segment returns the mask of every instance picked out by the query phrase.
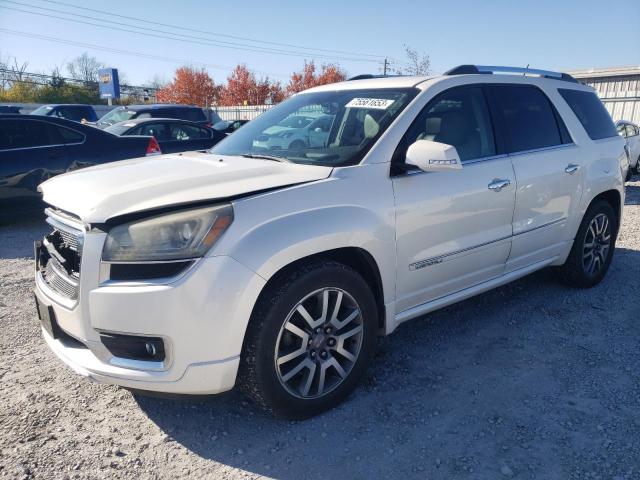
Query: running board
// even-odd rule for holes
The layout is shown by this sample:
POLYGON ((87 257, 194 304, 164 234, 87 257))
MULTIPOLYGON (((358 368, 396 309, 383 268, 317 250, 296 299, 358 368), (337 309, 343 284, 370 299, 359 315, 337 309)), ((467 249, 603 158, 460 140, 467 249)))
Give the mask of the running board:
POLYGON ((403 311, 397 314, 394 319, 395 323, 391 331, 401 323, 450 305, 508 283, 548 266, 557 260, 559 256, 557 256, 538 262, 487 281, 482 283, 414 307, 403 311))

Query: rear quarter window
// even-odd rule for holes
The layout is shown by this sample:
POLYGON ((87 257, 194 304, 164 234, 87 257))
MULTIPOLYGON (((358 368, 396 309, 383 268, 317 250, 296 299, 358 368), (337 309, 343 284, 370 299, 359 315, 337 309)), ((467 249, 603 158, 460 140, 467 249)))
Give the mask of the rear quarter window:
POLYGON ((570 89, 558 89, 559 93, 564 99, 577 117, 590 138, 594 140, 618 136, 618 133, 611 117, 602 103, 594 92, 583 91, 570 89))

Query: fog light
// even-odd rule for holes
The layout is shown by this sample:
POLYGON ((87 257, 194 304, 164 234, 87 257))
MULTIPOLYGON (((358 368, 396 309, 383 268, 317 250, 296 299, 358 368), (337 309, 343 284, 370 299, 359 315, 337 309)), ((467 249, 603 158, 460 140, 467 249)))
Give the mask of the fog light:
POLYGON ((126 335, 111 333, 101 333, 100 337, 103 344, 113 356, 120 358, 135 360, 160 362, 165 360, 165 352, 163 339, 159 337, 153 337, 126 335))

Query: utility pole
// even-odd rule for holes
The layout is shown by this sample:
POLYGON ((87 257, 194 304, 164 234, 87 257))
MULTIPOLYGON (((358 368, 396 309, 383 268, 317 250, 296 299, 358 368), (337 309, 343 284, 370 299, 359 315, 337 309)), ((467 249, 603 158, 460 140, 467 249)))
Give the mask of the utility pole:
POLYGON ((388 62, 387 58, 385 57, 383 65, 383 76, 387 76, 388 62))

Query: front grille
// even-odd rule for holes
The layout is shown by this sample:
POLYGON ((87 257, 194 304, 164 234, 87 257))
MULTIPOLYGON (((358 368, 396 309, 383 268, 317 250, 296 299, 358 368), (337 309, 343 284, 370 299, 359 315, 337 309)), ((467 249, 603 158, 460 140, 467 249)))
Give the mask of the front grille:
POLYGON ((78 236, 69 232, 62 230, 55 230, 59 233, 65 246, 73 250, 78 251, 79 249, 79 241, 78 236))
POLYGON ((41 243, 40 254, 37 260, 39 269, 43 279, 48 286, 57 293, 72 300, 77 300, 79 292, 80 270, 83 241, 83 232, 61 222, 50 216, 46 221, 53 226, 52 232, 45 236, 41 243))
POLYGON ((78 298, 78 280, 64 273, 64 269, 57 259, 50 257, 47 262, 42 272, 43 279, 52 289, 66 297, 75 300, 78 298))

